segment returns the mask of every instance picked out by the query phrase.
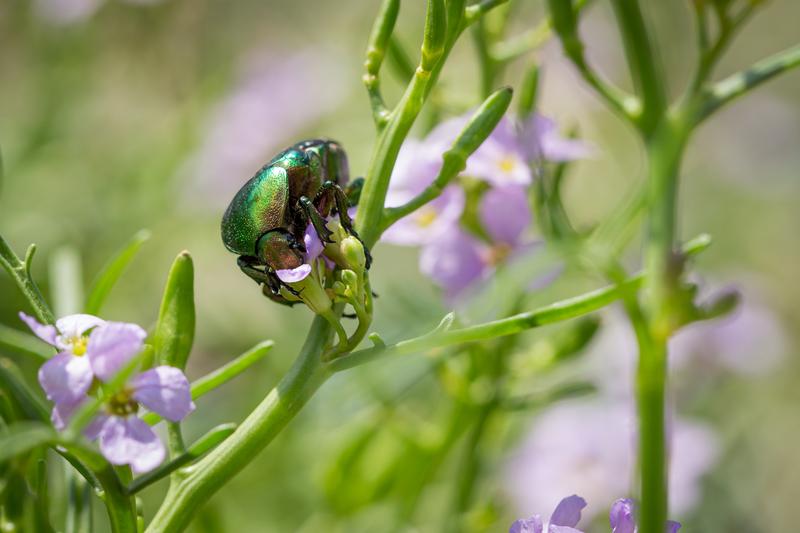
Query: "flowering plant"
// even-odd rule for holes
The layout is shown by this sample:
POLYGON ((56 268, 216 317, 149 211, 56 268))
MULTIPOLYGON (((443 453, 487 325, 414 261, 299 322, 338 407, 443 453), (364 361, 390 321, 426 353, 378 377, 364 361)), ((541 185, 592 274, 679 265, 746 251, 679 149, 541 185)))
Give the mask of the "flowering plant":
MULTIPOLYGON (((0 490, 0 529, 52 531, 57 518, 72 532, 91 522, 91 501, 102 502, 114 533, 184 531, 203 506, 263 451, 332 377, 357 367, 419 353, 430 355, 424 376, 433 376, 446 400, 426 410, 447 409, 446 421, 427 425, 397 412, 406 392, 421 380, 405 383, 395 395, 381 390, 375 420, 344 447, 324 476, 327 513, 353 516, 368 502, 391 500, 394 528, 411 528, 425 489, 439 489, 437 474, 456 455, 456 482, 444 514, 450 531, 495 529, 505 500, 530 508, 544 486, 551 500, 559 483, 595 482, 589 503, 574 495, 559 502, 548 521, 537 515, 513 523, 512 533, 577 533, 582 512, 589 519, 609 509, 612 532, 674 533, 680 525, 666 518, 684 502, 669 495, 676 485, 689 495, 717 457, 713 433, 673 416, 668 405, 668 360, 684 327, 725 315, 736 306, 739 296, 726 290, 703 296, 691 273, 692 259, 711 243, 707 234, 683 242, 676 229, 681 161, 697 127, 736 98, 800 63, 800 47, 791 48, 717 82, 711 75, 734 34, 762 4, 755 0, 693 0, 699 57, 690 82, 673 102, 666 88, 675 84, 660 67, 653 37, 638 0, 612 0, 634 89, 625 91, 596 73, 579 28, 590 2, 579 0, 548 0, 545 18, 522 35, 510 35, 513 0, 427 0, 418 62, 409 60, 396 31, 400 0, 382 0, 368 41, 364 77, 376 134, 361 189, 346 183, 347 161, 336 142, 318 139, 297 143, 259 171, 275 170, 280 182, 273 191, 241 194, 264 205, 269 228, 226 214, 222 239, 236 241, 239 266, 273 302, 304 308, 314 318, 299 354, 280 380, 240 422, 219 424, 189 444, 182 423, 197 409, 193 401, 246 371, 274 347, 267 340, 205 376, 190 381, 196 319, 193 258, 181 251, 170 269, 158 312, 142 310, 155 320, 152 328, 100 318, 107 296, 148 235, 139 233, 99 273, 88 295, 54 307, 39 289, 32 272, 35 245, 21 258, 0 236, 0 262, 29 307, 18 315, 37 339, 12 327, 0 329, 0 349, 35 367, 37 379, 22 372, 16 359, 0 360, 0 467, 9 478, 0 490), (589 164, 603 148, 566 132, 538 109, 539 65, 528 53, 552 37, 587 87, 639 137, 646 155, 647 177, 611 214, 587 228, 575 223, 561 196, 570 164, 589 164), (375 297, 371 276, 388 271, 380 242, 419 247, 419 270, 433 282, 452 311, 427 333, 387 343, 372 320, 394 306, 375 297), (558 374, 591 343, 600 326, 594 314, 619 301, 635 341, 636 368, 619 396, 589 370, 579 378, 558 374), (535 451, 509 461, 511 497, 485 496, 480 482, 503 427, 501 414, 548 407, 554 402, 594 393, 601 395, 593 410, 577 403, 543 413, 523 447, 535 451), (474 32, 482 101, 451 107, 440 78, 455 46, 467 31, 474 32), (565 270, 606 285, 530 309, 565 270), (66 512, 50 513, 46 453, 57 454, 65 475, 66 512), (398 436, 380 473, 357 468, 387 433, 398 436), (501 84, 503 70, 522 56, 530 60, 517 91, 518 111, 511 113, 512 89, 501 84), (385 61, 407 82, 397 102, 390 105, 383 91, 385 61), (641 272, 629 273, 625 255, 643 217, 641 272), (164 497, 152 508, 136 495, 164 481, 164 497), (670 455, 688 447, 706 453, 689 466, 670 455), (526 332, 564 322, 538 344, 526 332), (311 181, 319 177, 313 200, 291 188, 311 181), (511 297, 491 296, 499 279, 506 280, 511 297), (280 159, 290 152, 307 157, 299 164, 280 159), (635 498, 607 501, 622 491, 635 498), (544 448, 549 456, 530 458, 544 448)), ((247 98, 237 98, 236 114, 267 113, 248 82, 247 98)), ((60 279, 52 292, 76 295, 75 285, 60 279)), ((310 519, 308 529, 327 528, 310 519)))

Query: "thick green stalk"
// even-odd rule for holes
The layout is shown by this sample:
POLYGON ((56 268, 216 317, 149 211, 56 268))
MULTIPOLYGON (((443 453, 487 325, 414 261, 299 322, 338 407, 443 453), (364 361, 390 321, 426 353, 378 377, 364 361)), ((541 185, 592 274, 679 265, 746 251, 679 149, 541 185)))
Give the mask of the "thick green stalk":
POLYGON ((330 375, 321 362, 321 353, 331 334, 331 328, 324 319, 316 317, 306 341, 293 366, 280 382, 242 423, 232 435, 205 457, 190 467, 182 480, 173 486, 147 530, 150 533, 160 532, 167 533, 182 531, 188 524, 201 506, 220 488, 247 465, 285 426, 300 410, 330 375))
POLYGON ((649 200, 649 225, 645 256, 648 292, 645 307, 647 323, 646 331, 637 328, 640 355, 638 364, 636 388, 639 423, 639 460, 641 475, 640 496, 641 500, 639 532, 644 533, 663 533, 668 512, 665 400, 667 360, 667 341, 677 325, 673 323, 674 312, 671 301, 680 275, 680 262, 675 248, 676 210, 680 164, 690 130, 682 118, 665 117, 648 146, 650 195, 649 200))

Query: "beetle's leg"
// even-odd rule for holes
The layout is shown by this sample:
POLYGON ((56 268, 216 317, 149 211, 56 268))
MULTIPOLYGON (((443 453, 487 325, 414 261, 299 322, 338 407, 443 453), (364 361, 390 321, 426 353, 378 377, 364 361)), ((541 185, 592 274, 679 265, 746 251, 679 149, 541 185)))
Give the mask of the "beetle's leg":
POLYGON ((246 256, 239 256, 237 260, 237 264, 243 273, 259 284, 269 284, 269 277, 268 273, 257 268, 258 264, 258 260, 254 257, 246 256))
POLYGON ((344 191, 348 201, 349 206, 353 207, 357 206, 360 199, 360 197, 365 181, 363 177, 360 177, 355 179, 344 187, 344 191))
POLYGON ((369 269, 372 259, 369 249, 364 244, 353 226, 353 223, 347 211, 348 207, 348 199, 341 187, 337 184, 331 181, 326 181, 321 187, 315 198, 315 205, 319 201, 323 201, 328 195, 333 195, 335 202, 341 225, 349 234, 357 238, 364 247, 366 262, 366 268, 369 269))
POLYGON ((333 243, 332 237, 333 232, 328 229, 326 225, 326 222, 313 203, 306 197, 304 196, 300 198, 299 203, 304 213, 315 229, 320 239, 324 243, 333 243))

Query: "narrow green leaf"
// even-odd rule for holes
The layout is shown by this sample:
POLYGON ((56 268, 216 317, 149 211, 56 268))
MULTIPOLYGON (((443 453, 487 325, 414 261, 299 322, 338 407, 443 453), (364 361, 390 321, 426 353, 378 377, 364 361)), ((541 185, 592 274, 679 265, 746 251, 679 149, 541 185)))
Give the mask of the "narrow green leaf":
POLYGON ((125 270, 135 257, 141 247, 151 236, 150 232, 146 230, 140 230, 125 245, 99 272, 92 283, 86 301, 85 312, 91 314, 98 315, 108 295, 125 270))
MULTIPOLYGON (((260 343, 223 366, 200 378, 193 383, 191 387, 192 398, 196 399, 236 377, 265 356, 274 346, 274 342, 270 340, 260 343)), ((158 414, 150 412, 143 416, 143 420, 152 426, 157 423, 162 419, 158 414)))
POLYGON ((195 329, 194 272, 193 261, 188 251, 183 251, 178 255, 173 264, 167 280, 154 337, 155 363, 173 366, 184 370, 193 344, 195 329))
POLYGON ((507 110, 511 101, 513 92, 510 87, 503 87, 490 95, 472 116, 466 126, 459 135, 450 151, 464 157, 464 160, 480 146, 493 131, 507 110))
POLYGON ((536 106, 540 76, 540 71, 538 65, 533 65, 525 74, 522 83, 519 96, 519 110, 518 115, 523 120, 532 113, 536 106))
POLYGON ((40 393, 29 386, 14 363, 10 360, 6 358, 0 358, 0 386, 14 399, 26 417, 32 420, 46 421, 49 420, 49 408, 45 403, 40 393))
POLYGON ((36 358, 43 360, 47 360, 55 354, 53 349, 34 336, 19 330, 0 324, 0 350, 8 352, 36 358))
POLYGON ((38 422, 21 422, 9 427, 8 432, 0 438, 0 463, 6 462, 16 456, 29 451, 37 447, 49 444, 56 439, 56 433, 51 426, 38 422))
POLYGON ((47 479, 47 463, 45 459, 39 459, 36 464, 35 491, 35 506, 34 521, 37 532, 46 533, 52 533, 54 530, 50 522, 49 512, 50 506, 49 501, 47 479))
POLYGON ((138 477, 131 482, 126 489, 128 494, 135 494, 144 488, 169 475, 185 465, 197 459, 214 448, 227 438, 236 430, 236 423, 228 423, 217 426, 209 431, 194 443, 182 454, 168 462, 149 472, 138 477))

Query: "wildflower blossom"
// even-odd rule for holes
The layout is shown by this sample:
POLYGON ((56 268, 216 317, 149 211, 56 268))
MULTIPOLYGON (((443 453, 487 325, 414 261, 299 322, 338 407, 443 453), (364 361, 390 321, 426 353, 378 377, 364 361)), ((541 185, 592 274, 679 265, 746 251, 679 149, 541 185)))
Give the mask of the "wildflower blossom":
MULTIPOLYGON (((464 191, 458 184, 446 186, 439 197, 398 221, 385 232, 381 238, 387 242, 399 245, 422 245, 434 241, 457 224, 463 212, 466 203, 464 191)), ((406 141, 399 152, 386 200, 387 207, 396 207, 404 204, 420 193, 434 181, 442 165, 442 152, 448 148, 443 142, 429 142, 426 138, 425 142, 413 140, 406 141)))
POLYGON ((163 444, 152 428, 137 416, 140 405, 170 421, 177 422, 186 417, 195 408, 191 398, 189 382, 181 370, 168 366, 159 366, 138 374, 120 391, 108 398, 104 405, 105 411, 96 417, 87 430, 87 438, 98 439, 101 452, 112 464, 120 465, 129 464, 135 472, 146 472, 159 465, 166 455, 163 444))
POLYGON ((513 185, 491 189, 484 194, 479 205, 479 220, 488 237, 488 241, 482 241, 468 234, 457 226, 424 247, 420 257, 420 270, 444 289, 448 298, 455 298, 478 281, 488 278, 498 266, 511 260, 524 252, 534 250, 536 242, 526 241, 523 237, 532 219, 531 211, 528 204, 526 190, 522 187, 513 185))
POLYGON ((547 522, 544 522, 539 514, 527 519, 516 520, 509 529, 509 533, 582 533, 582 531, 575 528, 580 520, 582 509, 586 507, 586 501, 582 498, 576 495, 572 495, 561 500, 558 504, 547 522))
MULTIPOLYGON (((612 505, 609 515, 609 519, 612 530, 612 533, 637 533, 636 523, 634 513, 634 502, 630 499, 625 498, 616 500, 612 505)), ((681 524, 675 521, 669 520, 665 528, 666 533, 676 533, 681 528, 681 524)))
POLYGON ((38 373, 39 381, 48 399, 59 405, 70 405, 82 399, 89 389, 95 376, 102 380, 107 380, 129 360, 141 350, 146 333, 142 328, 135 324, 116 322, 108 322, 97 317, 85 314, 70 315, 57 320, 55 326, 41 324, 26 314, 20 313, 20 317, 39 338, 58 349, 59 353, 43 364, 38 373))
MULTIPOLYGON (((575 490, 586 496, 590 503, 586 510, 586 518, 592 518, 613 503, 610 495, 631 493, 630 483, 635 465, 635 426, 632 406, 626 401, 594 399, 590 401, 575 401, 551 407, 540 416, 518 450, 509 462, 506 477, 510 497, 518 510, 547 508, 555 503, 562 493, 575 490)), ((699 501, 701 488, 700 481, 715 463, 718 449, 717 438, 707 425, 677 417, 671 424, 669 480, 669 492, 672 509, 681 514, 691 509, 699 501)))
POLYGON ((529 185, 534 178, 531 168, 532 163, 543 160, 557 162, 570 161, 586 157, 592 152, 589 145, 582 141, 565 138, 559 135, 555 121, 541 115, 534 113, 520 123, 507 117, 503 118, 489 137, 468 160, 465 173, 485 180, 495 186, 505 186, 510 184, 529 185))

